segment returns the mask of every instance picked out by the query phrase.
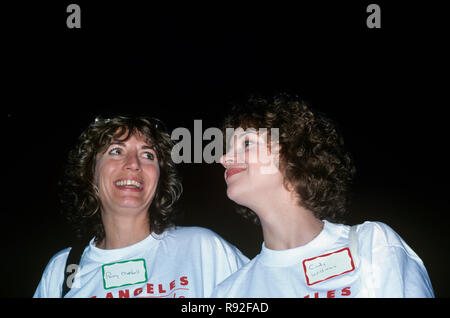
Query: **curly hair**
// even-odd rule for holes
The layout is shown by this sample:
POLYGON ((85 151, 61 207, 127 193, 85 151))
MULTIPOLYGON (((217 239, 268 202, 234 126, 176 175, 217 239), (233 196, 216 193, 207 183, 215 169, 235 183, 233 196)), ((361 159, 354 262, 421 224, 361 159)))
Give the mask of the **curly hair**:
MULTIPOLYGON (((342 221, 347 209, 348 199, 348 190, 356 171, 351 155, 345 150, 342 135, 338 132, 336 124, 323 114, 308 107, 304 101, 286 94, 280 94, 270 99, 251 96, 246 103, 234 105, 229 115, 225 119, 221 129, 232 128, 267 128, 268 134, 271 128, 278 128, 280 149, 279 154, 279 168, 284 178, 284 185, 287 189, 289 184, 299 196, 299 205, 313 212, 318 219, 325 219, 333 222, 342 221)), ((259 220, 255 212, 246 207, 238 205, 237 213, 259 225, 259 220)))
POLYGON ((119 116, 109 119, 102 119, 96 118, 81 135, 75 148, 69 152, 68 162, 64 172, 64 177, 60 185, 62 187, 60 197, 63 211, 69 221, 74 227, 78 238, 90 238, 94 236, 96 242, 101 242, 105 236, 101 213, 97 213, 102 206, 94 180, 96 159, 97 154, 105 152, 113 141, 126 141, 133 135, 139 135, 144 137, 146 142, 153 145, 157 156, 160 170, 160 175, 156 191, 149 209, 150 229, 157 234, 161 233, 167 228, 174 225, 175 213, 174 204, 179 198, 182 192, 182 185, 174 163, 171 158, 172 141, 162 122, 153 118, 119 116))

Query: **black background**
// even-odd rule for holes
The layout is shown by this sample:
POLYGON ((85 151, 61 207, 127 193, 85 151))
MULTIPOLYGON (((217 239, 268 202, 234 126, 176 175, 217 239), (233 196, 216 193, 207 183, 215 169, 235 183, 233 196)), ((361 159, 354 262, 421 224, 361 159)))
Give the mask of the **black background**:
MULTIPOLYGON (((3 28, 2 103, 6 120, 4 156, 3 200, 6 204, 1 221, 1 297, 32 297, 45 266, 52 255, 69 245, 72 234, 59 209, 57 186, 67 154, 84 128, 98 115, 127 113, 153 116, 162 119, 170 129, 185 127, 193 131, 194 119, 202 119, 203 129, 219 126, 231 103, 253 92, 270 94, 286 90, 301 96, 314 107, 328 114, 339 123, 348 148, 355 157, 358 171, 348 223, 353 225, 370 219, 385 222, 398 232, 425 262, 437 297, 449 297, 448 250, 447 118, 448 99, 442 95, 448 86, 444 29, 443 9, 436 4, 387 3, 380 1, 382 29, 369 29, 366 25, 368 1, 340 1, 295 3, 232 3, 228 1, 188 5, 172 2, 162 6, 128 1, 116 2, 73 1, 81 6, 81 29, 67 29, 67 1, 50 2, 37 1, 2 8, 3 28)), ((178 206, 185 212, 179 224, 210 228, 238 247, 251 259, 261 248, 262 236, 259 228, 243 220, 233 212, 233 203, 226 198, 223 169, 219 164, 179 164, 185 190, 178 206)))

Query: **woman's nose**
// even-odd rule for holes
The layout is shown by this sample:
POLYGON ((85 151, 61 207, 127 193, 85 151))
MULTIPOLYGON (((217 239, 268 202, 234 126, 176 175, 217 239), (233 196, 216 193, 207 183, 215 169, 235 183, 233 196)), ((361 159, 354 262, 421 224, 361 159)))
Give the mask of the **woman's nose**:
POLYGON ((230 150, 229 152, 223 155, 222 156, 220 159, 220 163, 226 168, 231 164, 233 164, 235 157, 234 159, 235 155, 234 152, 230 150))
POLYGON ((125 168, 131 170, 140 170, 141 168, 140 162, 137 153, 130 153, 127 157, 125 165, 125 168))

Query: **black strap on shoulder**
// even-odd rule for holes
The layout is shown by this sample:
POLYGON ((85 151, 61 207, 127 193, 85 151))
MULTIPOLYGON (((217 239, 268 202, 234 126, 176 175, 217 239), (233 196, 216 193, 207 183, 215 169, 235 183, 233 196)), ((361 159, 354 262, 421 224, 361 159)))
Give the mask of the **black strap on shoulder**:
POLYGON ((69 252, 65 267, 61 298, 63 298, 69 292, 72 287, 72 284, 76 273, 77 273, 81 258, 84 250, 87 244, 80 242, 74 242, 73 246, 69 252), (69 275, 72 275, 70 280, 69 275))

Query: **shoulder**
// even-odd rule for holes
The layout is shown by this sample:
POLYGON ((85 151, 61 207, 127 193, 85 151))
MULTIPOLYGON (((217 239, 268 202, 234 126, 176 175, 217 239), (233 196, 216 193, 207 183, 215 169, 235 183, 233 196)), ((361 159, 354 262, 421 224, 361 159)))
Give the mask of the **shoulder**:
POLYGON ((62 268, 65 266, 67 258, 71 249, 71 246, 60 251, 53 255, 49 261, 48 265, 47 265, 46 269, 62 268))
POLYGON ((66 263, 67 258, 71 249, 70 247, 62 250, 53 255, 50 259, 44 270, 41 280, 35 293, 33 297, 59 297, 61 292, 61 288, 64 276, 64 271, 66 263))
POLYGON ((363 223, 356 226, 359 239, 361 243, 370 243, 371 246, 398 247, 405 248, 405 243, 398 233, 395 231, 388 225, 382 222, 376 221, 367 221, 363 223))
POLYGON ((241 293, 245 294, 245 290, 249 285, 249 276, 257 265, 258 263, 258 256, 257 256, 248 262, 244 265, 237 271, 232 274, 219 284, 216 287, 213 293, 212 297, 216 298, 229 297, 240 297, 241 293))
POLYGON ((224 257, 228 259, 235 259, 239 267, 243 264, 248 262, 248 259, 240 250, 213 231, 202 227, 188 227, 178 226, 168 230, 167 236, 175 239, 176 243, 186 247, 187 250, 192 251, 198 250, 219 257, 224 257))
POLYGON ((388 225, 381 222, 365 222, 357 226, 358 240, 361 245, 361 249, 362 259, 367 261, 366 265, 370 265, 370 271, 368 275, 373 277, 373 282, 378 289, 378 293, 383 297, 433 297, 433 290, 424 264, 420 258, 410 246, 401 238, 399 234, 388 225))
POLYGON ((168 232, 173 235, 182 236, 197 236, 195 237, 202 236, 219 236, 214 232, 206 228, 195 226, 176 226, 169 229, 168 232))
POLYGON ((394 266, 394 262, 403 269, 408 263, 416 263, 423 267, 423 262, 413 249, 403 240, 401 236, 388 225, 381 222, 365 222, 357 227, 358 239, 358 243, 361 247, 361 252, 365 258, 373 264, 391 264, 388 266, 394 266))
POLYGON ((194 226, 176 226, 167 230, 167 236, 175 238, 179 240, 193 242, 191 241, 212 242, 217 241, 221 241, 225 242, 225 240, 213 231, 205 228, 194 226))
POLYGON ((205 228, 193 226, 191 227, 178 226, 168 230, 167 236, 175 238, 179 242, 183 242, 187 244, 194 244, 190 246, 193 247, 198 246, 204 248, 211 247, 216 248, 220 247, 221 248, 237 250, 235 246, 228 242, 218 234, 211 230, 205 228))

